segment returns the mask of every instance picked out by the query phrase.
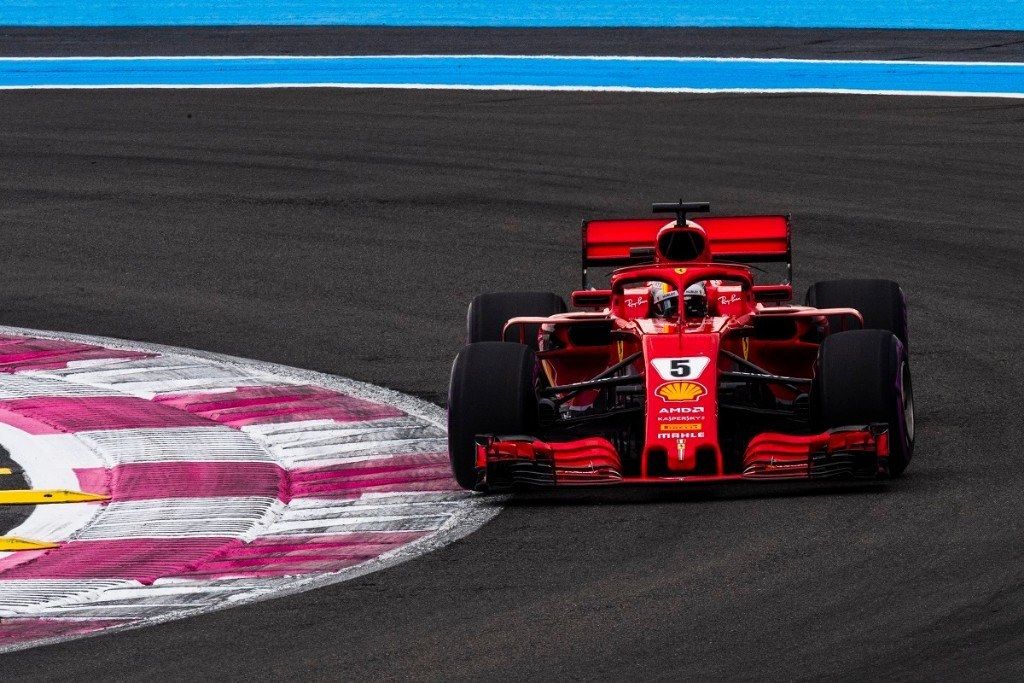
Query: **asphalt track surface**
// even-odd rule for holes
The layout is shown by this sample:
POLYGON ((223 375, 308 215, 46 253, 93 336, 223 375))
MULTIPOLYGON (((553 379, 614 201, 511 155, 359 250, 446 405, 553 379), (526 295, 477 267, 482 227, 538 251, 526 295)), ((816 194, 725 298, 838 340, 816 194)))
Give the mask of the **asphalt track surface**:
POLYGON ((1024 102, 854 96, 660 95, 412 91, 211 91, 0 92, 0 219, 4 226, 2 297, 4 323, 194 347, 341 374, 443 402, 451 359, 463 340, 465 303, 477 292, 522 288, 568 291, 577 281, 580 218, 644 212, 650 200, 710 199, 719 211, 793 211, 798 286, 837 276, 896 277, 909 295, 919 440, 907 477, 892 484, 837 486, 779 485, 588 491, 515 496, 497 518, 467 538, 417 560, 322 590, 150 628, 17 653, 2 661, 3 679, 202 679, 779 678, 1018 678, 1024 669, 1024 522, 1019 440, 1024 381, 1019 360, 1024 159, 1024 102))

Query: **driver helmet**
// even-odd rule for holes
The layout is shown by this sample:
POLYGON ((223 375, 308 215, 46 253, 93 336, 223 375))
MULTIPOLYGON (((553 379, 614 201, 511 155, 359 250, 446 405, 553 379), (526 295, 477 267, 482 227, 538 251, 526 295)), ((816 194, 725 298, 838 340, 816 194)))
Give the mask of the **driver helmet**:
POLYGON ((703 283, 699 282, 690 285, 685 289, 684 296, 685 314, 687 318, 702 318, 706 316, 708 311, 706 290, 703 283))
POLYGON ((675 316, 678 310, 678 291, 666 283, 655 282, 650 285, 651 291, 651 311, 654 317, 659 317, 670 318, 675 316))

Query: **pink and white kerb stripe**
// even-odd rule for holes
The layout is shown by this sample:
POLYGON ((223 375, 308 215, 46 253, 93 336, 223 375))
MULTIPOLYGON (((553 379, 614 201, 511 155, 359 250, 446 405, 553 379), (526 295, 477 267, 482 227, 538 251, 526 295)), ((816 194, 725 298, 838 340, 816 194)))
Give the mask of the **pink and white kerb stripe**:
POLYGON ((344 580, 407 559, 472 531, 498 511, 496 504, 459 491, 448 468, 442 412, 437 407, 373 386, 311 372, 200 352, 0 327, 0 440, 35 488, 69 489, 108 495, 109 502, 37 506, 12 536, 60 543, 52 550, 0 554, 0 652, 120 628, 129 628, 344 580))

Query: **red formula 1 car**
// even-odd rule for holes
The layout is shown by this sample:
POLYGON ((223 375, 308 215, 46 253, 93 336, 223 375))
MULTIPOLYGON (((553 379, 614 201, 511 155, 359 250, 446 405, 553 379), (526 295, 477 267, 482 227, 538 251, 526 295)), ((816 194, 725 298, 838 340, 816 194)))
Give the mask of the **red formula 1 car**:
POLYGON ((792 305, 790 228, 787 215, 685 217, 689 213, 710 211, 709 203, 654 204, 654 212, 676 213, 676 219, 650 218, 587 221, 583 226, 583 288, 571 294, 573 313, 556 294, 537 292, 483 294, 468 308, 468 343, 454 360, 449 395, 449 451, 455 479, 466 489, 499 490, 512 487, 897 476, 907 467, 915 442, 905 297, 897 283, 886 280, 836 280, 815 283, 808 291, 805 306, 792 305), (786 271, 781 283, 756 284, 754 263, 773 263, 786 271), (587 268, 598 266, 613 268, 607 290, 588 287, 587 268))

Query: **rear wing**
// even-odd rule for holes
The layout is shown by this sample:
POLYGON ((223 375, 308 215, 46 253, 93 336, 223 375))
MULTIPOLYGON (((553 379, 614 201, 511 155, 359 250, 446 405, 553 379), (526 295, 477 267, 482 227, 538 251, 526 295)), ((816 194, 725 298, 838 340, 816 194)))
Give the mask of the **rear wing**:
MULTIPOLYGON (((761 263, 778 262, 787 264, 787 284, 792 281, 792 266, 789 215, 752 215, 748 216, 709 216, 691 219, 706 230, 713 260, 717 262, 761 263)), ((588 288, 587 269, 594 266, 617 267, 653 262, 656 237, 659 230, 669 222, 664 218, 603 219, 584 221, 582 225, 582 276, 584 289, 588 288)))

